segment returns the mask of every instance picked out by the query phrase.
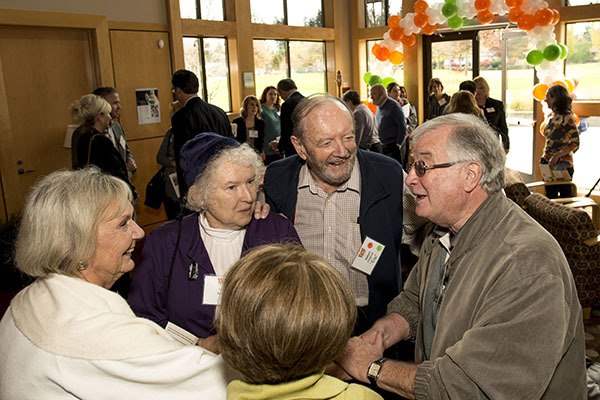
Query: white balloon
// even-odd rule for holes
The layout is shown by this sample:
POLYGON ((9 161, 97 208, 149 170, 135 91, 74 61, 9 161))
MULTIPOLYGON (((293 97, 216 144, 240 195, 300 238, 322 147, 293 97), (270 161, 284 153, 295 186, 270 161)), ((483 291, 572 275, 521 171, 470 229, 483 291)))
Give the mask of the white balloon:
POLYGON ((441 8, 444 4, 436 4, 435 6, 431 6, 426 10, 426 14, 427 14, 429 18, 430 24, 441 24, 445 22, 446 20, 442 13, 441 12, 441 8))

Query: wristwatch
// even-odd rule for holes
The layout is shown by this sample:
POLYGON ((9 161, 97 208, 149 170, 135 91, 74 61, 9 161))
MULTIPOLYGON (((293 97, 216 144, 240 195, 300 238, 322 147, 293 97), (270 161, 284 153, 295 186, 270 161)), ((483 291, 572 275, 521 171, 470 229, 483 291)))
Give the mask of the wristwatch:
POLYGON ((381 370, 382 366, 387 359, 388 358, 380 358, 371 363, 368 368, 367 372, 367 376, 372 386, 377 386, 377 381, 379 377, 381 370))

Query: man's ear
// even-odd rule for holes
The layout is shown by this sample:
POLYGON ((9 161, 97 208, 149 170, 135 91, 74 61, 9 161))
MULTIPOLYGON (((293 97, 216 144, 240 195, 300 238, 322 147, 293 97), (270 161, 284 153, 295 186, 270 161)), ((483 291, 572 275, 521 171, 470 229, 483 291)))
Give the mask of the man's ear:
POLYGON ((477 188, 480 184, 481 179, 483 172, 483 168, 479 163, 475 162, 468 162, 463 169, 464 183, 464 187, 465 191, 470 193, 477 188))
POLYGON ((300 157, 304 160, 308 159, 307 158, 307 154, 305 149, 302 143, 296 136, 292 135, 291 137, 291 141, 296 150, 296 151, 300 157))

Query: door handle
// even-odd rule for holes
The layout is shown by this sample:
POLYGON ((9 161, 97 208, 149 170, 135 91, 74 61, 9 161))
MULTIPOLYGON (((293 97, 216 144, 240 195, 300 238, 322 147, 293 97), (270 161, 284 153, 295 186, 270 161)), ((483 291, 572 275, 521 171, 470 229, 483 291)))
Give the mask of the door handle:
POLYGON ((19 175, 29 174, 30 173, 35 172, 35 170, 34 169, 30 169, 26 170, 23 168, 19 168, 17 171, 19 175))

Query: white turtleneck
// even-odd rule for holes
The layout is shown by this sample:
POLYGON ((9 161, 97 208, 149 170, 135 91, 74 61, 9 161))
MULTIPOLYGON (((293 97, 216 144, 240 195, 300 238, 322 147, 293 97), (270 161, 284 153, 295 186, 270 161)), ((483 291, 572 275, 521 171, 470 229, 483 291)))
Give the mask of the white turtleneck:
POLYGON ((240 257, 244 240, 246 229, 236 230, 212 228, 209 223, 204 214, 200 212, 199 219, 199 226, 201 237, 207 250, 208 254, 217 276, 224 276, 230 268, 240 257))

